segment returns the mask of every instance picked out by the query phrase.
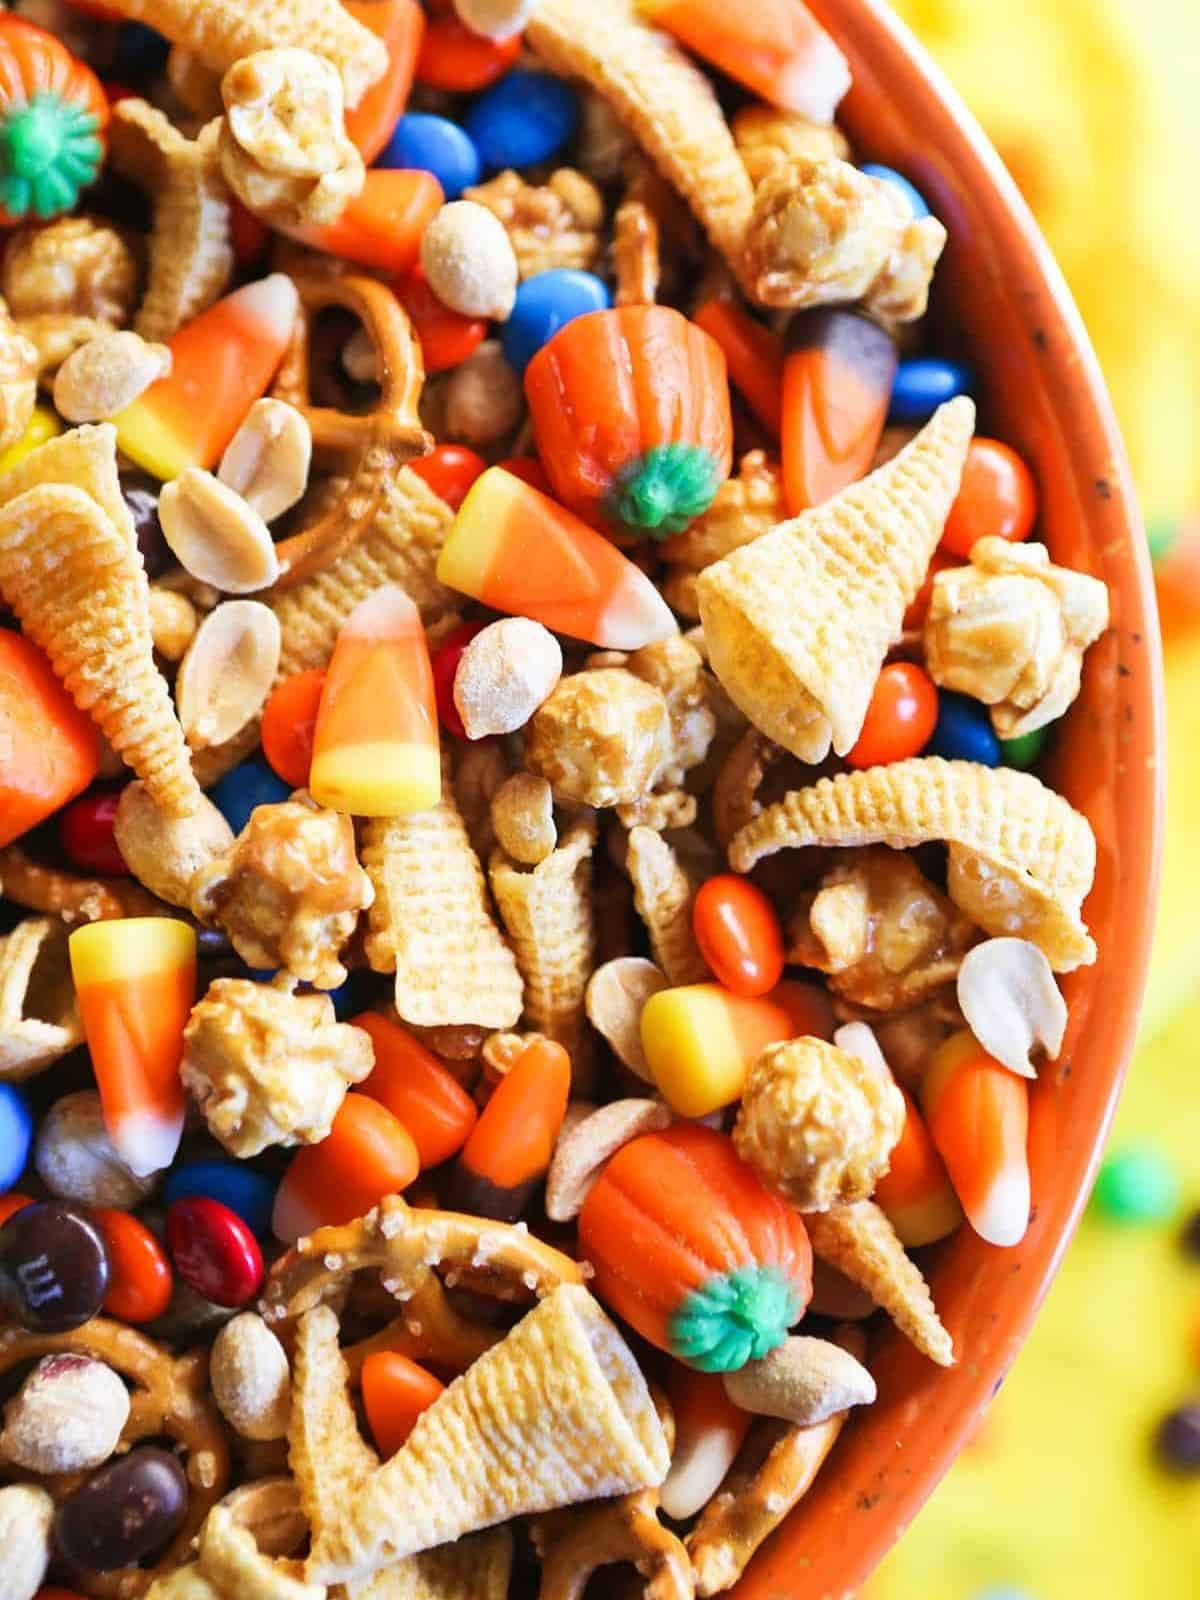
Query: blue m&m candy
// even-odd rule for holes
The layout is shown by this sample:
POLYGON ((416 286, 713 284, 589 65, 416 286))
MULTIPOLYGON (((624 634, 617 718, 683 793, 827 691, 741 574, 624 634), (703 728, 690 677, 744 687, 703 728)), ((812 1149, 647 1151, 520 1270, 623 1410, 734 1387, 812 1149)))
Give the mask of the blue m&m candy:
POLYGON ((894 169, 878 163, 862 164, 861 171, 865 174, 887 182, 900 191, 908 201, 915 219, 920 220, 931 215, 929 206, 919 191, 908 179, 894 169))
POLYGON ((551 159, 571 138, 578 122, 579 108, 576 94, 561 79, 544 72, 517 69, 483 94, 465 117, 464 125, 486 168, 492 171, 532 166, 551 159))
POLYGON ((948 760, 972 761, 991 767, 999 766, 1001 758, 1000 743, 992 728, 987 708, 972 698, 942 689, 939 693, 939 711, 934 733, 925 754, 940 756, 948 760))
POLYGON ((209 796, 229 824, 235 834, 239 834, 245 826, 253 810, 260 805, 276 804, 288 799, 292 791, 272 770, 264 761, 246 761, 234 768, 217 782, 209 792, 209 796))
POLYGON ((438 179, 447 201, 457 200, 465 189, 479 182, 482 168, 479 153, 468 134, 456 123, 444 117, 422 113, 408 113, 400 118, 387 145, 374 165, 385 168, 428 171, 438 179))
POLYGON ((168 1206, 181 1199, 201 1197, 217 1201, 239 1216, 256 1236, 262 1238, 269 1236, 271 1216, 277 1185, 275 1180, 245 1163, 229 1158, 214 1158, 184 1163, 175 1167, 167 1174, 162 1191, 163 1203, 168 1206))
POLYGON ((532 276, 520 284, 511 315, 500 331, 505 358, 520 375, 536 353, 565 325, 583 315, 608 308, 611 302, 609 291, 603 281, 592 274, 577 269, 559 268, 532 276))
POLYGON ((27 1163, 33 1136, 33 1118, 25 1097, 14 1084, 0 1083, 0 1193, 4 1193, 16 1184, 27 1163))
POLYGON ((974 376, 964 364, 934 357, 920 357, 902 361, 899 365, 893 387, 890 406, 890 419, 895 422, 924 424, 941 405, 963 394, 972 394, 974 387, 974 376))
POLYGON ((121 25, 117 37, 113 74, 122 79, 137 79, 158 75, 165 70, 170 43, 164 36, 144 23, 129 20, 121 25))

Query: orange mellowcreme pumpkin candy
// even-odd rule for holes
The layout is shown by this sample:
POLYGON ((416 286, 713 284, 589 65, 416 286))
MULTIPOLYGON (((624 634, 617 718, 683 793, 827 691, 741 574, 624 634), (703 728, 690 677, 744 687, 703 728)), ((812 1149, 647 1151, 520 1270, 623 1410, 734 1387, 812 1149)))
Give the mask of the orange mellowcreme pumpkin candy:
POLYGON ((631 1141, 610 1160, 586 1198, 579 1220, 579 1254, 594 1267, 593 1289, 604 1302, 652 1344, 701 1371, 733 1371, 776 1348, 803 1314, 811 1296, 812 1253, 802 1219, 785 1200, 768 1190, 724 1135, 702 1125, 682 1123, 631 1141))
POLYGON ((668 306, 628 306, 589 313, 566 324, 534 357, 526 370, 525 387, 541 459, 557 495, 581 515, 600 515, 622 530, 663 538, 679 532, 708 508, 731 468, 733 434, 725 354, 711 335, 668 306))

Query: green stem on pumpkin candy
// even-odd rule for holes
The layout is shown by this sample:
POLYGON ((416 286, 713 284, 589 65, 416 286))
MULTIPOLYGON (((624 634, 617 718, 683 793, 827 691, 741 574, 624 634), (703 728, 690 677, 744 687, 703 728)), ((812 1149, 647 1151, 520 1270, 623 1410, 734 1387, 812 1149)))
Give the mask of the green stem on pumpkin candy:
POLYGON ((711 453, 700 445, 673 443, 648 449, 622 470, 609 495, 609 509, 615 520, 626 527, 650 533, 654 538, 665 538, 681 532, 711 505, 720 483, 720 473, 711 453))

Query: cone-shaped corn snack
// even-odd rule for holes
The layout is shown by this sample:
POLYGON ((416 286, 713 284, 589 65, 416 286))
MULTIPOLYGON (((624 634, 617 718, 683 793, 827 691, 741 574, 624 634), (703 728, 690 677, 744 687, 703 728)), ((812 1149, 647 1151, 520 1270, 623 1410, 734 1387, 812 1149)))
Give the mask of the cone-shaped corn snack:
POLYGON ((318 1581, 349 1581, 368 1576, 403 1557, 513 1518, 659 1485, 669 1469, 669 1449, 650 1394, 636 1360, 591 1295, 580 1286, 564 1285, 548 1296, 501 1342, 480 1358, 420 1418, 407 1444, 344 1504, 338 1526, 316 1533, 308 1571, 318 1581))
POLYGON ((143 22, 175 44, 183 47, 213 72, 222 73, 236 61, 257 51, 292 46, 306 49, 331 61, 342 77, 347 110, 355 106, 369 87, 382 77, 389 66, 386 45, 335 0, 261 0, 252 6, 233 0, 112 0, 111 9, 131 19, 143 22))
POLYGON ((280 622, 282 639, 278 679, 328 664, 340 628, 358 603, 386 583, 398 585, 413 600, 426 624, 450 609, 454 597, 434 576, 437 557, 454 518, 450 507, 415 473, 404 467, 388 483, 380 509, 367 533, 332 565, 279 595, 271 604, 280 622))
POLYGON ((763 857, 785 848, 855 846, 883 842, 900 849, 939 840, 949 843, 949 896, 989 934, 1023 937, 1040 947, 1056 971, 1068 971, 1095 960, 1095 947, 1081 916, 1081 905, 1092 884, 1097 849, 1089 822, 1031 773, 925 757, 845 774, 790 793, 742 828, 729 845, 729 860, 736 871, 746 873, 763 857))
POLYGON ((375 819, 366 824, 362 861, 376 891, 370 912, 367 957, 375 971, 396 971, 396 1009, 403 1022, 424 1026, 471 1023, 497 1029, 514 1027, 522 1011, 522 981, 513 956, 491 917, 483 872, 456 806, 449 777, 443 773, 442 803, 433 809, 403 817, 375 819))
POLYGON ((888 1314, 902 1333, 928 1358, 943 1367, 955 1364, 953 1341, 938 1316, 929 1288, 916 1264, 908 1257, 889 1219, 874 1202, 865 1201, 804 1217, 814 1254, 865 1290, 888 1314))
POLYGON ((513 947, 525 988, 525 1016, 528 1026, 565 1045, 574 1062, 583 1030, 586 987, 594 967, 595 935, 592 898, 591 857, 596 837, 595 820, 589 817, 573 824, 555 850, 532 870, 521 869, 500 849, 492 855, 489 872, 492 891, 513 947))
POLYGON ((48 917, 27 918, 0 940, 0 1082, 14 1082, 31 1076, 50 1066, 82 1041, 82 1030, 69 971, 65 927, 48 917))
POLYGON ((900 635, 904 613, 921 586, 958 489, 974 424, 975 406, 965 396, 942 407, 918 437, 891 462, 831 500, 776 529, 703 571, 697 587, 710 664, 726 691, 757 728, 809 764, 820 763, 832 748, 843 755, 857 740, 887 651, 900 635))
POLYGON ((95 501, 116 529, 131 546, 137 544, 132 516, 120 489, 116 452, 116 435, 111 423, 78 427, 50 438, 26 455, 0 477, 0 506, 4 506, 30 489, 41 486, 71 485, 95 501))
POLYGON ((508 1529, 500 1526, 403 1560, 366 1580, 345 1586, 346 1600, 508 1600, 513 1558, 513 1537, 508 1529))
POLYGON ((704 982, 712 976, 697 946, 692 924, 694 887, 671 845, 657 831, 640 825, 629 832, 627 867, 634 888, 635 906, 649 933, 654 958, 672 986, 704 982))
POLYGON ((78 488, 65 485, 32 488, 0 510, 0 593, 19 618, 26 633, 46 652, 54 669, 81 710, 87 712, 165 811, 178 814, 197 808, 201 796, 166 683, 154 664, 149 611, 149 589, 139 554, 92 497, 78 488))
POLYGON ((711 83, 665 35, 647 26, 636 16, 632 0, 542 0, 526 27, 525 40, 552 70, 564 76, 581 79, 602 96, 651 156, 662 173, 687 199, 718 250, 732 261, 738 260, 753 210, 753 190, 711 83))
POLYGON ((148 189, 153 203, 153 226, 148 248, 148 274, 145 292, 133 328, 146 340, 163 342, 212 304, 223 294, 234 268, 229 194, 220 172, 217 154, 218 121, 211 122, 194 140, 186 138, 164 114, 142 99, 126 98, 115 107, 108 138, 114 170, 127 179, 148 189))
POLYGON ((296 1334, 292 1368, 292 1401, 288 1430, 288 1462, 296 1481, 301 1506, 315 1539, 322 1538, 353 1505, 364 1484, 378 1468, 378 1457, 361 1436, 349 1391, 349 1372, 340 1348, 338 1317, 330 1307, 320 1306, 301 1317, 296 1334))

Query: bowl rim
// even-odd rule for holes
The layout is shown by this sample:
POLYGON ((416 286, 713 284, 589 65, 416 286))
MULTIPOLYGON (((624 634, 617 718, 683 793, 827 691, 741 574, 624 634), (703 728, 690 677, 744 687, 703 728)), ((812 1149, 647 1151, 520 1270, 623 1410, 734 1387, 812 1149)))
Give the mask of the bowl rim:
POLYGON ((1020 358, 1039 374, 1058 455, 1069 459, 1071 483, 1055 513, 1089 530, 1084 550, 1103 570, 1114 604, 1114 629, 1089 657, 1084 690, 1092 702, 1111 693, 1104 718, 1080 708, 1068 723, 1055 767, 1057 788, 1087 787, 1080 770, 1098 740, 1120 780, 1091 795, 1111 829, 1111 857, 1100 825, 1103 912, 1120 935, 1116 974, 1073 975, 1064 986, 1082 997, 1051 1093, 1031 1104, 1031 1161, 1037 1139, 1046 1161, 1063 1154, 1070 1180, 1037 1209, 1025 1244, 1014 1252, 1009 1298, 988 1316, 997 1325, 980 1356, 967 1349, 952 1374, 931 1369, 895 1335, 886 1335, 877 1377, 897 1430, 895 1467, 870 1469, 870 1448, 856 1450, 851 1426, 828 1467, 750 1567, 735 1591, 740 1600, 842 1600, 854 1593, 908 1526, 975 1429, 1028 1334, 1086 1205, 1133 1050, 1149 961, 1161 857, 1165 800, 1165 717, 1161 651, 1149 555, 1125 449, 1097 358, 1066 282, 1015 182, 964 101, 886 0, 806 0, 850 59, 854 84, 839 114, 872 159, 884 161, 912 138, 898 133, 901 121, 916 123, 923 138, 902 167, 930 196, 952 235, 947 258, 954 254, 956 227, 984 225, 991 295, 1003 295, 1027 345, 1020 358), (1077 1128, 1057 1128, 1051 1104, 1069 1077, 1072 1043, 1103 1024, 1108 1070, 1087 1092, 1089 1113, 1077 1128), (904 1425, 928 1436, 921 1460, 908 1460, 904 1425), (881 95, 890 129, 882 153, 873 127, 881 95), (932 1423, 939 1388, 952 1396, 949 1417, 932 1423), (1037 1105, 1049 1107, 1044 1127, 1035 1126, 1037 1105))

